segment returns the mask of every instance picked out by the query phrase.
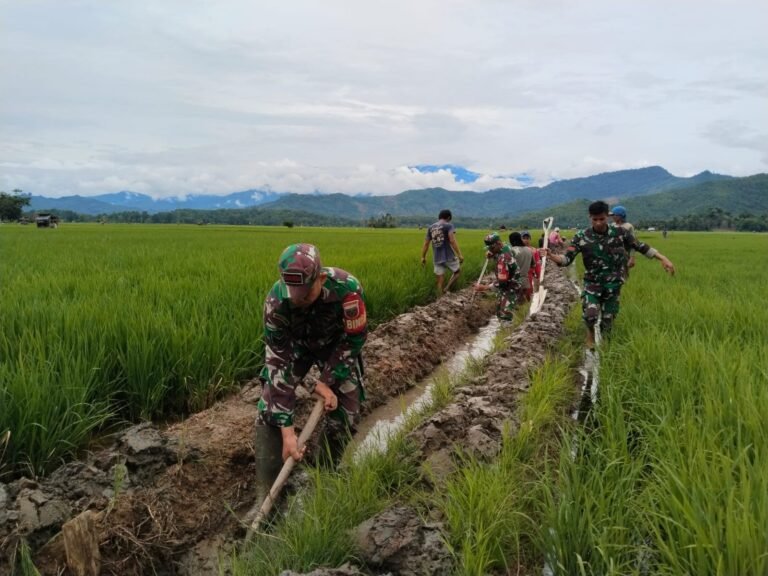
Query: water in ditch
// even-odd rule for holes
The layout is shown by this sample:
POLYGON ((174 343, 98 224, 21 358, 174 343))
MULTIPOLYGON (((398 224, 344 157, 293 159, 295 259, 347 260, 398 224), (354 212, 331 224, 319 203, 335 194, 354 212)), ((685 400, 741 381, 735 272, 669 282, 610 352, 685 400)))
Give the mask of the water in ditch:
POLYGON ((487 325, 480 329, 476 336, 462 347, 450 358, 442 363, 432 374, 398 397, 375 409, 360 423, 351 447, 357 455, 364 454, 371 450, 382 450, 386 448, 389 438, 400 430, 409 415, 427 405, 431 402, 435 378, 445 370, 451 376, 461 374, 469 361, 481 359, 491 351, 494 338, 500 327, 498 319, 493 317, 487 325))

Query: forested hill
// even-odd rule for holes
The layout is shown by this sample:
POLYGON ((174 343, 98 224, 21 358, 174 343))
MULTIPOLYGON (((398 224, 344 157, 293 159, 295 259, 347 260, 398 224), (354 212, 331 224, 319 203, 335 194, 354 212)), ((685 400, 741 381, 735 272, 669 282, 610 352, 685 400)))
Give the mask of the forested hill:
POLYGON ((451 191, 441 188, 411 190, 392 196, 360 197, 341 194, 321 195, 310 195, 289 194, 273 202, 261 205, 265 209, 303 210, 310 212, 358 220, 385 213, 389 213, 395 216, 408 215, 425 215, 436 216, 441 209, 447 208, 466 217, 514 217, 530 211, 544 208, 583 198, 627 198, 686 187, 704 182, 727 181, 731 176, 718 175, 707 171, 690 178, 676 177, 659 166, 639 169, 611 172, 583 178, 558 181, 543 187, 531 187, 523 189, 495 189, 484 192, 451 191))
MULTIPOLYGON (((747 177, 705 182, 685 188, 650 195, 639 198, 627 198, 621 197, 617 200, 627 209, 629 221, 638 224, 669 221, 675 218, 690 217, 718 210, 735 216, 744 215, 756 215, 768 213, 768 174, 760 174, 747 177)), ((570 227, 587 225, 587 208, 590 202, 601 197, 591 195, 575 201, 522 215, 510 223, 516 226, 529 226, 538 225, 545 217, 553 215, 560 226, 570 227)))

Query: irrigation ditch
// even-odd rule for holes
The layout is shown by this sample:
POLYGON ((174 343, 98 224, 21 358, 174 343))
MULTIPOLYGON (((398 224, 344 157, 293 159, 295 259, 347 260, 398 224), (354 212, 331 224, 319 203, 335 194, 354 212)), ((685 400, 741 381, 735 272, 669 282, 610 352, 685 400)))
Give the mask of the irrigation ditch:
MULTIPOLYGON (((74 573, 71 549, 69 567, 64 543, 72 532, 81 546, 82 574, 181 574, 198 576, 218 573, 217 553, 242 538, 242 517, 253 505, 253 426, 260 389, 258 381, 247 383, 240 392, 187 419, 164 428, 148 423, 138 424, 118 435, 111 446, 85 454, 83 459, 65 464, 44 479, 23 478, 0 486, 0 574, 9 573, 27 557, 42 574, 74 573)), ((485 358, 483 373, 455 391, 453 401, 409 432, 419 457, 435 476, 446 475, 455 469, 454 448, 491 460, 501 449, 503 433, 513 433, 526 423, 517 422, 516 408, 530 387, 530 373, 543 364, 564 333, 564 322, 577 296, 565 271, 554 266, 546 269, 548 294, 543 310, 508 333, 500 350, 485 358)), ((416 400, 419 383, 474 339, 493 316, 494 302, 481 297, 471 303, 468 289, 405 313, 373 330, 365 346, 367 413, 403 397, 416 400)), ((357 532, 362 566, 314 570, 313 574, 442 574, 451 561, 435 525, 424 522, 409 506, 396 506, 366 521, 357 532)), ((307 394, 298 405, 305 419, 314 401, 307 394)), ((373 421, 390 419, 392 408, 384 414, 374 412, 373 421)), ((574 402, 578 402, 578 385, 574 379, 574 402)))

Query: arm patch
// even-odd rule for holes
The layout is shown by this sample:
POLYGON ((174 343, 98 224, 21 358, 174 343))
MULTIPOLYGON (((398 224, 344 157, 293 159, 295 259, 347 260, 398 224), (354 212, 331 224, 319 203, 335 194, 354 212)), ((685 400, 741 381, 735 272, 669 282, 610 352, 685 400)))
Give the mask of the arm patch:
POLYGON ((506 262, 500 258, 497 263, 497 278, 499 282, 505 282, 509 280, 509 273, 506 262))
POLYGON ((361 296, 356 293, 351 293, 342 301, 344 329, 347 334, 360 334, 366 330, 367 318, 365 304, 361 296))

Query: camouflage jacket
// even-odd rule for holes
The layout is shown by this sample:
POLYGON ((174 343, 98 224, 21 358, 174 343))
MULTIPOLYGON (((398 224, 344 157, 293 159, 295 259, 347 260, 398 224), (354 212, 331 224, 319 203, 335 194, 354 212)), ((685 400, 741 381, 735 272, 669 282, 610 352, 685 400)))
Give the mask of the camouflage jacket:
POLYGON ((293 408, 295 404, 295 386, 300 383, 294 372, 294 364, 299 359, 320 360, 323 364, 320 380, 331 387, 336 382, 348 379, 367 337, 367 316, 363 288, 355 277, 343 270, 336 268, 322 268, 328 275, 318 299, 308 308, 291 307, 285 284, 279 280, 274 284, 267 297, 264 308, 265 362, 261 378, 269 388, 267 404, 274 420, 282 426, 290 426, 293 422, 293 408))
MULTIPOLYGON (((624 222, 619 226, 627 230, 630 234, 634 236, 635 234, 635 229, 634 225, 628 222, 624 222)), ((631 248, 627 251, 627 256, 628 258, 632 256, 634 251, 634 248, 629 247, 631 248)))
POLYGON ((505 244, 500 252, 492 256, 496 263, 495 275, 497 279, 494 286, 501 290, 507 291, 512 290, 516 291, 520 289, 522 285, 522 281, 519 269, 510 245, 505 244))
POLYGON ((564 260, 561 266, 566 266, 572 263, 578 254, 582 254, 585 268, 584 283, 596 283, 603 284, 624 282, 622 274, 629 250, 633 249, 649 258, 653 258, 657 251, 650 246, 637 240, 633 234, 624 228, 609 224, 606 232, 602 234, 595 232, 592 227, 581 230, 575 234, 564 255, 564 260))

